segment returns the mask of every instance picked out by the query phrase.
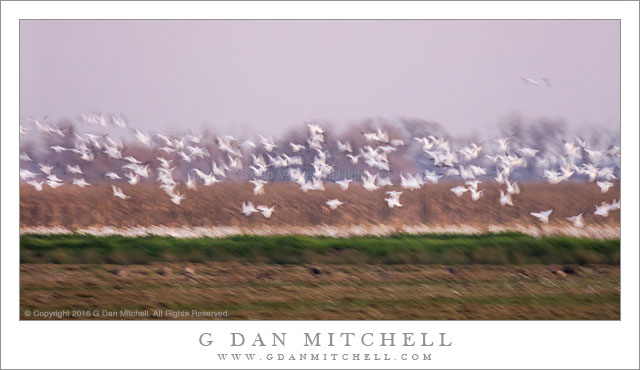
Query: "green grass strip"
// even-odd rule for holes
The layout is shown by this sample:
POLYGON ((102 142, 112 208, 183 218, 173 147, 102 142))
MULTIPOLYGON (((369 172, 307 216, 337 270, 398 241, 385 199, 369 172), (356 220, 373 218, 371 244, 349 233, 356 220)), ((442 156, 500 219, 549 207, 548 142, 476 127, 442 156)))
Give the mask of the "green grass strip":
POLYGON ((77 234, 53 235, 22 235, 20 239, 21 263, 98 264, 145 264, 155 262, 177 262, 236 261, 256 263, 295 264, 319 263, 340 264, 491 264, 495 265, 516 264, 620 264, 620 239, 600 240, 562 236, 534 237, 518 233, 488 233, 479 235, 445 234, 397 234, 385 237, 366 236, 346 238, 314 237, 294 235, 276 236, 237 236, 225 238, 179 238, 152 236, 138 237, 111 236, 101 237, 77 234))

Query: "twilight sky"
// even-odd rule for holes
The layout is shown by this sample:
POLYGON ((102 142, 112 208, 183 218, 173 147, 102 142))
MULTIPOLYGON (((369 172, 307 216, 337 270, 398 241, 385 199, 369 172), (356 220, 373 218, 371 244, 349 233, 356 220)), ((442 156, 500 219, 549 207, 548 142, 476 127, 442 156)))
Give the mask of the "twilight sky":
POLYGON ((453 134, 494 126, 515 112, 527 118, 563 118, 573 127, 588 125, 617 130, 620 118, 620 42, 618 21, 20 21, 20 119, 49 115, 55 119, 93 112, 124 114, 132 126, 150 130, 182 130, 188 128, 197 131, 209 126, 213 131, 240 135, 250 132, 276 134, 307 121, 327 121, 337 126, 368 118, 418 118, 438 122, 453 134), (524 85, 520 77, 548 78, 553 86, 547 88, 524 85))

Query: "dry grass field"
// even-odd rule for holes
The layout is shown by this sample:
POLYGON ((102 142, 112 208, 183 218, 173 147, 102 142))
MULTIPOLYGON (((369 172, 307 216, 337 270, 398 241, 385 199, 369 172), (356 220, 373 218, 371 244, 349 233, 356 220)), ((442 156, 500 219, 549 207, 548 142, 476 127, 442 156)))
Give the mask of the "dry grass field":
MULTIPOLYGON (((563 227, 570 225, 564 218, 584 212, 584 224, 619 228, 619 212, 615 211, 607 218, 594 215, 595 205, 603 201, 609 202, 620 197, 619 183, 603 195, 594 183, 564 183, 553 185, 542 183, 520 183, 522 193, 513 197, 514 207, 499 206, 499 185, 494 183, 481 184, 480 188, 485 189, 484 196, 477 202, 472 202, 468 193, 459 198, 449 190, 460 182, 424 186, 421 190, 404 192, 400 198, 403 208, 390 209, 383 200, 390 187, 372 192, 365 191, 358 183, 354 184, 345 192, 333 184, 326 184, 326 191, 311 191, 304 193, 291 183, 268 183, 265 194, 253 196, 251 184, 226 182, 209 187, 199 186, 197 191, 186 191, 186 196, 181 205, 172 204, 168 195, 154 185, 120 185, 130 199, 124 200, 113 197, 110 185, 100 184, 82 189, 70 186, 53 189, 47 187, 39 193, 27 185, 21 186, 20 203, 20 227, 59 226, 71 229, 95 226, 127 227, 160 225, 174 227, 195 227, 230 226, 251 228, 270 227, 302 227, 322 225, 338 226, 343 225, 383 224, 392 227, 403 225, 456 226, 472 226, 479 227, 521 225, 538 227, 540 223, 529 213, 554 208, 549 226, 563 227), (240 213, 242 201, 251 201, 256 205, 275 205, 275 212, 269 220, 258 213, 247 217, 240 213), (334 197, 346 203, 331 212, 325 202, 334 197)), ((393 190, 403 190, 397 185, 393 190)))
POLYGON ((111 238, 78 236, 24 236, 21 249, 20 284, 21 319, 43 319, 25 312, 64 310, 98 311, 98 315, 67 317, 63 319, 172 319, 168 317, 123 317, 121 310, 144 311, 162 310, 189 312, 179 319, 410 319, 429 320, 452 319, 470 320, 485 319, 579 319, 616 320, 620 318, 619 211, 613 211, 607 219, 593 214, 596 204, 620 198, 619 183, 604 195, 594 183, 520 184, 523 193, 514 197, 514 207, 500 207, 497 183, 480 184, 485 193, 479 201, 472 202, 468 193, 459 199, 449 189, 460 182, 429 185, 418 191, 405 191, 400 200, 404 207, 390 210, 383 200, 388 189, 368 192, 355 183, 346 192, 329 183, 324 192, 302 192, 292 183, 268 183, 264 195, 253 196, 251 184, 227 182, 210 187, 199 186, 197 191, 187 191, 181 206, 173 204, 167 195, 155 185, 120 185, 130 199, 124 200, 113 197, 110 184, 97 184, 84 189, 68 186, 36 192, 31 186, 20 186, 20 225, 24 233, 39 227, 60 227, 73 231, 96 227, 129 228, 235 228, 244 234, 257 230, 276 230, 275 235, 313 227, 335 228, 361 225, 419 234, 426 232, 422 227, 490 231, 494 228, 561 231, 573 229, 565 218, 583 212, 586 227, 568 237, 533 238, 515 234, 476 236, 447 248, 449 236, 398 236, 340 241, 309 237, 233 237, 229 239, 111 238), (256 213, 247 218, 240 211, 243 200, 277 207, 271 220, 256 213), (554 208, 549 225, 544 226, 528 213, 554 208), (325 202, 336 197, 346 204, 331 212, 325 202), (194 317, 192 312, 227 312, 224 317, 194 317), (522 258, 511 255, 517 250, 522 251, 522 258), (114 316, 104 316, 104 312, 119 312, 114 316), (573 237, 608 239, 598 241, 573 237), (320 244, 328 244, 326 253, 320 244))
MULTIPOLYGON (((195 319, 191 311, 219 312, 226 311, 228 316, 217 319, 409 319, 424 320, 493 319, 498 320, 515 319, 567 320, 588 319, 615 320, 620 319, 620 266, 605 265, 575 266, 552 266, 556 271, 564 269, 567 273, 552 273, 548 267, 539 265, 511 266, 469 265, 465 266, 415 265, 276 265, 213 262, 193 264, 161 263, 146 265, 73 265, 21 264, 21 319, 37 319, 42 317, 25 316, 24 312, 63 310, 98 310, 99 314, 75 319, 133 319, 127 316, 105 317, 102 311, 115 312, 122 310, 161 310, 186 311, 191 314, 179 319, 195 319)), ((173 319, 169 317, 143 317, 149 319, 173 319)))

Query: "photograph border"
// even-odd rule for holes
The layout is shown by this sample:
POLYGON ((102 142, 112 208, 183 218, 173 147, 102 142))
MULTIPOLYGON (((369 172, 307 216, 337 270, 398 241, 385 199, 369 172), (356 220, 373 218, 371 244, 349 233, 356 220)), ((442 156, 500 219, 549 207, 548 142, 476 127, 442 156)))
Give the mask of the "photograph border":
MULTIPOLYGON (((620 78, 620 113, 621 113, 620 130, 621 130, 621 151, 623 154, 621 156, 621 163, 626 163, 626 167, 621 164, 621 172, 623 167, 625 168, 625 181, 623 185, 621 181, 621 199, 624 197, 625 200, 625 207, 622 207, 620 244, 621 243, 621 255, 628 254, 623 258, 620 265, 621 268, 621 317, 620 320, 604 320, 603 322, 599 320, 526 320, 525 325, 519 325, 524 322, 522 320, 458 320, 450 323, 449 321, 421 321, 421 320, 372 320, 372 321, 359 321, 359 320, 242 320, 251 324, 258 322, 268 327, 273 327, 274 325, 281 322, 308 324, 337 323, 342 325, 358 324, 354 326, 363 326, 359 324, 371 325, 372 321, 375 323, 388 324, 388 323, 409 323, 417 326, 417 323, 428 323, 429 327, 450 328, 457 327, 458 332, 463 332, 469 328, 464 328, 465 323, 469 323, 470 325, 478 322, 499 323, 517 323, 517 326, 533 326, 541 323, 569 323, 571 326, 575 326, 576 323, 583 323, 603 325, 613 324, 617 326, 637 324, 637 317, 634 318, 631 315, 633 313, 638 313, 637 298, 638 297, 637 287, 637 277, 638 277, 637 268, 637 256, 638 252, 636 248, 635 253, 631 249, 623 247, 626 244, 627 246, 635 241, 637 246, 638 236, 629 232, 625 235, 624 230, 634 231, 635 228, 631 228, 630 226, 634 216, 634 212, 637 220, 637 193, 634 197, 631 191, 638 186, 638 179, 637 179, 637 161, 635 170, 631 169, 630 164, 633 160, 637 160, 638 156, 633 154, 631 151, 634 150, 637 155, 637 141, 635 147, 632 144, 634 139, 631 136, 623 135, 633 129, 634 127, 637 134, 638 126, 636 125, 631 128, 622 124, 623 121, 628 121, 634 118, 633 115, 630 118, 628 110, 622 109, 630 105, 633 107, 635 105, 637 107, 637 99, 635 100, 635 104, 633 99, 638 97, 637 88, 631 91, 631 94, 624 88, 630 84, 637 87, 637 78, 631 83, 625 83, 625 80, 622 79, 623 74, 628 77, 633 77, 633 74, 628 75, 626 71, 630 70, 631 68, 622 68, 631 63, 637 67, 637 42, 636 41, 635 54, 633 49, 631 51, 636 59, 634 60, 625 60, 624 58, 629 53, 629 48, 623 49, 624 44, 629 44, 629 32, 624 32, 625 21, 636 21, 632 24, 632 29, 634 25, 637 32, 637 24, 638 24, 637 12, 634 19, 629 13, 619 18, 417 18, 412 20, 505 20, 505 21, 512 21, 512 20, 619 20, 620 30, 620 43, 621 43, 620 52, 620 63, 621 63, 620 78), (633 303, 637 306, 631 307, 627 305, 629 310, 625 312, 625 300, 634 299, 633 303), (630 272, 625 273, 625 269, 630 269, 631 266, 635 266, 636 269, 630 272), (636 261, 627 260, 627 258, 633 258, 635 254, 636 261), (629 162, 624 161, 622 158, 629 157, 629 162), (627 284, 627 286, 623 289, 623 284, 627 284), (635 276, 635 279, 632 281, 631 278, 635 276), (623 224, 627 224, 627 226, 623 226, 623 224), (635 265, 631 265, 631 263, 635 263, 635 265)), ((47 330, 58 330, 62 328, 60 325, 73 326, 74 329, 78 329, 78 325, 95 326, 88 323, 97 323, 97 327, 105 327, 101 324, 114 323, 114 320, 80 321, 74 323, 63 321, 65 324, 60 324, 58 321, 41 322, 42 321, 18 320, 18 327, 29 330, 31 332, 38 329, 37 327, 48 327, 47 330)), ((217 321, 199 320, 194 322, 175 324, 171 326, 180 325, 184 327, 202 329, 202 327, 220 326, 226 331, 234 326, 244 326, 238 324, 240 321, 217 321)), ((16 317, 7 317, 7 298, 10 299, 10 303, 18 306, 19 311, 19 298, 16 303, 14 297, 7 297, 6 278, 11 278, 11 275, 7 275, 7 268, 2 271, 2 318, 3 327, 7 327, 4 325, 5 322, 12 322, 16 317)), ((2 174, 17 173, 12 171, 7 172, 7 167, 16 169, 14 167, 16 164, 7 165, 10 161, 15 159, 8 158, 6 154, 15 155, 14 152, 8 152, 7 145, 5 145, 10 139, 5 138, 7 133, 11 133, 11 131, 5 127, 8 125, 2 125, 3 159, 2 159, 3 169, 2 174)), ((343 20, 343 18, 216 18, 211 20, 343 20)), ((124 326, 143 328, 153 323, 158 323, 157 319, 149 322, 138 322, 134 324, 128 320, 117 320, 116 323, 127 323, 124 326)), ((16 208, 5 206, 2 211, 3 229, 6 231, 5 221, 7 220, 7 215, 11 216, 10 212, 15 212, 16 208)), ((397 19, 389 19, 389 18, 345 18, 344 20, 399 20, 399 21, 410 20, 411 19, 397 18, 397 19)), ((7 179, 7 177, 2 181, 3 191, 2 194, 3 204, 6 197, 10 197, 6 193, 7 188, 6 185, 11 181, 15 181, 14 179, 7 179)), ((2 84, 3 108, 5 108, 7 91, 10 91, 9 87, 6 86, 8 84, 4 80, 2 84)), ((189 342, 189 345, 186 347, 189 351, 193 351, 194 343, 192 337, 183 334, 183 342, 189 342)), ((2 120, 10 122, 16 119, 5 120, 5 117, 15 117, 15 109, 13 109, 12 115, 5 114, 8 111, 5 109, 2 110, 2 120)), ((76 20, 106 20, 111 18, 68 18, 76 20)), ((5 21, 5 15, 3 14, 3 45, 6 34, 5 27, 9 27, 5 21)), ((3 46, 3 66, 2 67, 4 77, 8 74, 5 73, 6 64, 5 63, 5 47, 3 46)), ((569 8, 574 8, 580 5, 580 2, 568 5, 564 3, 557 6, 561 7, 566 6, 569 8)), ((18 27, 21 20, 43 20, 48 18, 18 18, 18 27)), ((598 364, 615 363, 615 361, 610 362, 587 362, 587 364, 592 364, 597 367, 598 364)), ((8 241, 6 237, 6 233, 3 233, 2 244, 6 246, 8 241)), ((3 347, 7 344, 4 329, 2 334, 3 347)), ((470 338, 475 338, 476 333, 472 334, 468 332, 463 335, 470 338)), ((17 204, 18 214, 19 214, 19 201, 17 199, 13 199, 14 207, 17 204)), ((176 18, 171 20, 196 20, 196 18, 176 18)), ((279 367, 287 367, 290 364, 272 363, 279 367)), ((592 4, 604 5, 602 2, 593 0, 589 2, 592 4)), ((3 3, 3 13, 5 13, 9 4, 3 3)), ((126 18, 113 18, 112 20, 137 20, 126 18)), ((2 260, 6 261, 6 254, 3 247, 2 260)), ((4 355, 6 353, 3 348, 3 368, 6 362, 4 355)), ((449 367, 447 363, 439 363, 438 366, 449 367)), ((14 357, 10 363, 14 367, 16 364, 14 357)), ((32 361, 37 359, 31 359, 31 363, 43 363, 42 361, 32 361)), ((631 349, 635 347, 633 346, 633 340, 630 341, 631 346, 626 347, 631 349)), ((235 366, 235 364, 225 363, 224 366, 235 366)), ((635 338, 636 355, 637 354, 637 338, 635 338)), ((414 365, 410 363, 403 363, 403 366, 414 365)), ((243 366, 250 366, 255 364, 246 363, 243 366)), ((349 366, 348 363, 341 363, 342 366, 349 366)), ((63 20, 59 18, 49 18, 53 20, 63 20)), ((637 111, 635 113, 635 121, 637 122, 637 111)), ((19 221, 18 221, 18 239, 19 240, 19 221)), ((153 19, 153 20, 170 20, 170 19, 153 19)), ((15 287, 9 290, 14 293, 15 287)), ((357 6, 366 2, 359 2, 357 6)), ((144 18, 138 20, 152 20, 144 18)), ((13 245, 14 242, 9 242, 9 245, 13 245)), ((553 357, 557 360, 562 357, 553 357)), ((7 264, 3 262, 3 268, 7 264)), ((187 332, 192 331, 193 329, 188 329, 187 332)), ((116 362, 109 362, 110 364, 115 364, 116 362)), ((168 320, 173 323, 177 321, 168 320)), ((15 17, 11 19, 15 22, 15 17)), ((200 19, 200 20, 210 20, 210 19, 200 19)), ((637 135, 633 135, 637 140, 637 135)), ((19 279, 19 269, 17 269, 19 279)), ((19 287, 17 291, 19 297, 19 287)), ((542 362, 532 362, 541 364, 542 362)), ((637 68, 635 74, 637 77, 637 68)), ((637 334, 637 325, 635 325, 637 334)), ((620 2, 615 3, 621 5, 620 2)), ((635 39, 637 41, 637 33, 635 39)), ((633 38, 631 38, 631 42, 633 42, 633 38)), ((379 3, 384 3, 382 0, 379 3)), ((477 346, 481 343, 476 343, 477 346)), ((18 82, 18 89, 19 89, 19 82, 18 82)), ((148 3, 144 4, 145 7, 148 3)), ((13 17, 15 14, 11 14, 13 17)), ((447 360, 451 360, 449 357, 447 360)), ((637 359, 635 360, 637 365, 637 359)), ((13 189, 15 185, 12 186, 13 189)), ((12 81, 15 84, 15 81, 12 81)))

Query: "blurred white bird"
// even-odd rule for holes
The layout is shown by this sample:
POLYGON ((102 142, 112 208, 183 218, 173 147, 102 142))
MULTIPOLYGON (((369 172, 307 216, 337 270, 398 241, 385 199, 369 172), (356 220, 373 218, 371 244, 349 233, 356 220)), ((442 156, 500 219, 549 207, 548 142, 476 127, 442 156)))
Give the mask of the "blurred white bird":
POLYGON ((121 179, 122 179, 119 175, 113 172, 109 172, 105 174, 105 178, 106 177, 112 180, 121 179))
POLYGON ((20 178, 23 180, 28 180, 33 178, 38 175, 26 169, 20 169, 20 178))
POLYGON ((306 146, 293 143, 289 143, 289 144, 291 147, 293 152, 296 153, 300 151, 301 150, 305 149, 305 147, 306 146))
POLYGON ((553 211, 553 209, 548 210, 539 212, 531 212, 530 214, 535 217, 542 222, 546 224, 548 224, 550 215, 553 211))
POLYGON ((181 204, 181 202, 185 197, 185 195, 184 194, 174 193, 175 194, 171 194, 171 200, 174 204, 179 205, 181 204))
POLYGON ((67 150, 67 148, 57 145, 55 146, 51 146, 50 149, 57 153, 59 153, 63 152, 67 150))
POLYGON ((142 144, 146 146, 151 147, 152 145, 151 141, 151 137, 147 134, 143 134, 143 133, 136 129, 135 132, 135 136, 138 141, 142 144))
POLYGON ((602 193, 606 193, 613 185, 613 183, 606 181, 602 182, 598 181, 596 183, 601 190, 602 193))
POLYGON ((517 181, 513 183, 511 183, 506 179, 505 178, 505 183, 507 187, 507 192, 510 194, 515 195, 520 193, 520 190, 518 186, 517 181))
POLYGON ((402 207, 402 203, 401 205, 398 198, 390 197, 391 198, 386 198, 384 199, 387 203, 390 208, 398 207, 402 207))
POLYGON ((371 175, 369 172, 365 170, 364 173, 364 177, 362 177, 363 184, 363 188, 369 191, 373 191, 379 189, 379 186, 376 185, 375 182, 377 175, 371 175))
POLYGON ((242 204, 242 209, 241 214, 242 212, 245 216, 249 217, 252 213, 259 212, 253 205, 251 202, 245 203, 244 201, 242 204))
POLYGON ((25 152, 21 152, 19 158, 24 161, 32 161, 31 157, 25 152))
POLYGON ((270 138, 268 139, 263 136, 259 134, 261 141, 261 143, 266 151, 268 152, 272 152, 276 147, 276 145, 272 138, 270 138))
POLYGON ((536 153, 538 153, 540 151, 535 149, 529 148, 520 148, 516 150, 521 153, 524 157, 533 158, 535 157, 536 153))
POLYGON ((331 199, 326 202, 327 205, 333 210, 337 209, 340 205, 344 204, 344 202, 342 202, 337 199, 331 199))
POLYGON ((574 226, 580 228, 584 227, 584 224, 582 220, 583 218, 583 213, 581 213, 575 216, 565 218, 571 222, 572 222, 574 226))
POLYGON ((337 181, 336 180, 336 184, 338 184, 343 191, 346 191, 349 187, 349 185, 352 180, 350 179, 345 179, 337 181))
POLYGON ((27 182, 27 183, 31 185, 35 188, 36 191, 42 191, 44 180, 38 182, 35 180, 31 180, 27 182))
POLYGON ((402 204, 400 204, 399 199, 401 194, 403 194, 403 191, 387 191, 386 193, 389 197, 384 199, 387 203, 390 209, 391 208, 398 207, 402 207, 402 204))
POLYGON ((42 172, 47 175, 50 175, 52 170, 54 169, 54 167, 47 164, 40 164, 39 167, 41 171, 42 172))
POLYGON ((401 186, 406 189, 411 190, 417 190, 421 188, 424 183, 420 175, 419 174, 413 175, 415 174, 407 174, 407 175, 406 179, 401 173, 400 177, 401 181, 401 186))
POLYGON ((469 191, 469 189, 461 186, 457 186, 455 187, 450 189, 457 197, 461 197, 465 192, 469 191))
POLYGON ((508 205, 513 206, 511 195, 508 193, 504 193, 501 189, 500 191, 500 197, 499 201, 501 206, 508 205))
POLYGON ((352 164, 354 164, 354 165, 358 163, 359 156, 360 156, 359 154, 355 155, 347 154, 346 156, 350 159, 352 164))
POLYGON ((275 206, 269 207, 262 205, 260 206, 258 206, 257 209, 262 212, 263 216, 266 218, 270 218, 273 213, 275 209, 275 206))
POLYGON ((347 141, 346 140, 343 144, 340 140, 337 140, 337 142, 338 150, 341 152, 347 152, 351 153, 352 151, 351 144, 347 141))
POLYGON ((610 205, 610 210, 620 210, 620 201, 614 200, 613 200, 610 205))
POLYGON ((435 170, 433 171, 426 170, 425 175, 425 179, 433 184, 437 184, 439 180, 442 176, 441 175, 437 175, 435 170))
POLYGON ((47 185, 54 189, 59 187, 63 185, 63 183, 58 181, 50 180, 46 180, 47 185))
POLYGON ((471 192, 471 197, 473 201, 475 201, 479 200, 482 195, 482 194, 484 190, 477 191, 477 190, 473 188, 469 188, 469 189, 471 192))
POLYGON ((264 194, 264 185, 268 182, 260 179, 255 179, 248 181, 254 185, 253 194, 255 195, 264 194))
POLYGON ((190 174, 187 174, 187 178, 186 185, 188 189, 193 190, 197 190, 197 186, 195 181, 191 176, 190 174))
POLYGON ((120 188, 113 185, 112 186, 113 195, 122 199, 126 199, 130 198, 130 197, 124 194, 121 188, 120 188))
POLYGON ((600 206, 596 206, 596 210, 594 212, 595 215, 597 215, 601 216, 605 218, 608 217, 610 209, 610 205, 603 201, 600 206))
POLYGON ((393 184, 390 178, 388 177, 382 178, 384 177, 378 177, 376 180, 376 185, 380 187, 389 186, 393 186, 393 184))
POLYGON ((132 173, 128 173, 130 172, 124 174, 126 178, 127 176, 129 184, 133 185, 138 184, 139 180, 139 175, 132 173))
POLYGON ((90 185, 84 178, 74 178, 72 184, 77 186, 81 188, 83 188, 90 185))

